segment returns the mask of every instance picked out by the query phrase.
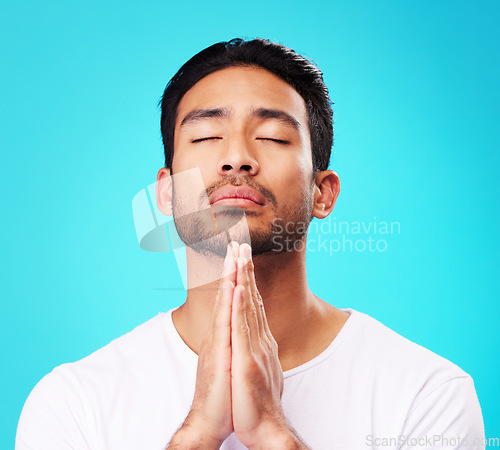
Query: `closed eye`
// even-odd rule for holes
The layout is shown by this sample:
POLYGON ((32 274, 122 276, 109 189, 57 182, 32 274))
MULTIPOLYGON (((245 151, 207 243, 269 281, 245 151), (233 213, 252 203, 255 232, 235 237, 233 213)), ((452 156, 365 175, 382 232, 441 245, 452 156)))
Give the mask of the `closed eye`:
POLYGON ((285 145, 285 144, 289 144, 289 141, 280 139, 272 138, 260 137, 255 139, 259 140, 270 141, 285 145))
POLYGON ((205 141, 215 140, 219 140, 223 138, 219 137, 216 137, 215 136, 211 137, 207 137, 195 139, 190 142, 193 143, 197 143, 205 141))

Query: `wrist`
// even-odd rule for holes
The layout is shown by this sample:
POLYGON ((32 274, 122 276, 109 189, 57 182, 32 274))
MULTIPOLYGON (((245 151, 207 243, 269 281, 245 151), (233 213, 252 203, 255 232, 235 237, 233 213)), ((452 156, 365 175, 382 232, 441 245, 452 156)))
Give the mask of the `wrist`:
POLYGON ((209 435, 205 433, 200 429, 190 424, 184 423, 174 435, 167 448, 170 449, 195 450, 199 449, 208 450, 218 450, 222 444, 223 440, 209 435))
POLYGON ((308 449, 304 442, 302 441, 288 422, 282 424, 270 423, 263 423, 256 432, 255 444, 249 446, 249 449, 254 450, 265 450, 270 448, 278 450, 308 449))

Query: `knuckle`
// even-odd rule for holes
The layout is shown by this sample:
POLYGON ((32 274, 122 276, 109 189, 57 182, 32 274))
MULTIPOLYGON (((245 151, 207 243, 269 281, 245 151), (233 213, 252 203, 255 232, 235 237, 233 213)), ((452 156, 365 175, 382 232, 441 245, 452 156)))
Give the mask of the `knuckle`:
POLYGON ((252 315, 252 319, 257 320, 257 317, 258 315, 256 306, 254 302, 251 302, 250 309, 250 314, 252 315))
POLYGON ((269 350, 273 350, 274 346, 272 341, 266 336, 265 338, 266 348, 269 350))
POLYGON ((267 358, 272 354, 272 348, 268 340, 264 337, 261 340, 261 347, 263 355, 267 358))
POLYGON ((268 339, 269 345, 271 350, 278 352, 278 345, 274 338, 271 336, 269 337, 268 335, 268 339))
POLYGON ((246 371, 249 376, 253 378, 256 378, 261 372, 259 364, 253 359, 247 363, 246 371))

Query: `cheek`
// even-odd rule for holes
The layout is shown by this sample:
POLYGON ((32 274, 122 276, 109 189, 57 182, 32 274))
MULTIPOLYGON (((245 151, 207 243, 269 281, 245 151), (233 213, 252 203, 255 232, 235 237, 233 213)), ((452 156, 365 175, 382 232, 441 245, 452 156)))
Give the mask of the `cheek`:
POLYGON ((279 192, 275 192, 278 197, 278 203, 285 207, 294 209, 298 207, 298 203, 311 198, 311 186, 312 170, 310 171, 301 168, 296 165, 288 168, 288 170, 284 170, 280 175, 276 174, 276 181, 279 181, 279 192))
POLYGON ((174 173, 178 173, 180 172, 198 167, 203 174, 206 171, 215 164, 211 157, 207 157, 205 154, 202 158, 195 150, 194 152, 192 149, 186 148, 180 144, 174 145, 174 150, 172 164, 174 173))
POLYGON ((292 157, 285 159, 283 166, 283 174, 291 188, 302 190, 306 183, 309 184, 312 179, 312 158, 302 154, 292 158, 292 157))
MULTIPOLYGON (((178 175, 178 180, 182 180, 182 183, 186 183, 190 187, 184 188, 188 191, 194 191, 193 198, 197 201, 207 187, 217 179, 217 174, 214 169, 215 165, 213 161, 209 158, 201 158, 195 155, 194 152, 183 152, 180 148, 174 151, 174 155, 172 163, 172 168, 174 175, 178 175)), ((203 202, 204 207, 208 206, 207 200, 206 198, 203 202)))

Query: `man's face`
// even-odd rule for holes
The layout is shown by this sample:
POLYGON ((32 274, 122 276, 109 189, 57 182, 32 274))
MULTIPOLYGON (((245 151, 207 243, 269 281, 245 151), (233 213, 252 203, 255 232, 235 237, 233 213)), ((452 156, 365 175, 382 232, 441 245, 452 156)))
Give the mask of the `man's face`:
POLYGON ((224 255, 227 241, 223 239, 207 248, 196 244, 214 235, 219 227, 212 222, 221 222, 221 218, 239 218, 244 211, 254 255, 277 250, 277 239, 287 236, 295 241, 301 239, 311 218, 314 184, 308 116, 305 102, 298 92, 287 83, 264 69, 244 67, 232 67, 215 72, 202 79, 186 93, 179 104, 174 136, 174 151, 172 169, 174 174, 198 167, 201 173, 206 191, 195 197, 178 196, 174 193, 181 188, 174 183, 173 213, 179 235, 186 244, 198 251, 224 255), (215 214, 194 216, 181 220, 184 211, 193 211, 193 206, 185 202, 200 201, 204 194, 208 195, 209 202, 215 214))

